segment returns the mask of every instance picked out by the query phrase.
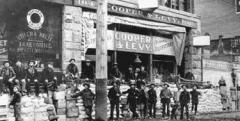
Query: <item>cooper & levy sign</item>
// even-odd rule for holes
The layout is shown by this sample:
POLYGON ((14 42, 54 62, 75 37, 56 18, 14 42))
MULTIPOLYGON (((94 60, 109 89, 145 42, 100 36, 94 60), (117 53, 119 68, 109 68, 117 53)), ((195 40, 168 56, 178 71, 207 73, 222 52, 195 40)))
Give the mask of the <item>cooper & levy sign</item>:
POLYGON ((151 38, 152 37, 138 34, 132 34, 124 32, 115 32, 114 36, 115 42, 115 46, 116 50, 125 51, 135 52, 140 53, 152 53, 153 51, 153 43, 151 38))
MULTIPOLYGON (((165 15, 158 13, 152 13, 144 11, 140 9, 131 8, 118 5, 112 4, 108 4, 108 11, 114 13, 121 14, 134 17, 150 20, 155 21, 161 22, 174 24, 177 25, 185 26, 195 28, 197 28, 197 23, 194 21, 189 20, 181 18, 171 16, 167 15, 165 15)), ((74 5, 84 7, 95 9, 97 8, 97 4, 96 1, 92 0, 74 0, 74 5)))

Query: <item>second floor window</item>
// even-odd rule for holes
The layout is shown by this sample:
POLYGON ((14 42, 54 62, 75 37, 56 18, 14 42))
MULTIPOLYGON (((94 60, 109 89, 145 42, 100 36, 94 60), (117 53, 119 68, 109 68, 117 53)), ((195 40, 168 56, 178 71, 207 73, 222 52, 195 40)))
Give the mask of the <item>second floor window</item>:
POLYGON ((192 5, 190 1, 194 1, 192 0, 159 0, 159 4, 162 6, 168 7, 174 9, 188 12, 192 12, 190 11, 192 10, 188 9, 193 7, 189 7, 192 5))

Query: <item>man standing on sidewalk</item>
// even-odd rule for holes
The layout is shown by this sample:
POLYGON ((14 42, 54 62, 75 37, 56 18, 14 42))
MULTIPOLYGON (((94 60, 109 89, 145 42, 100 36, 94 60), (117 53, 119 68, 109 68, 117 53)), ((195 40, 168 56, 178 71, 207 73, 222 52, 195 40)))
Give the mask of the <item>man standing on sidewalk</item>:
POLYGON ((114 108, 117 108, 115 109, 116 111, 116 117, 118 121, 119 117, 119 106, 121 93, 120 88, 120 83, 115 81, 113 83, 113 87, 111 88, 110 89, 108 93, 108 97, 110 102, 110 120, 111 120, 115 119, 113 118, 114 108))
POLYGON ((164 88, 162 89, 160 94, 161 102, 163 106, 162 118, 163 117, 164 118, 166 114, 166 107, 167 109, 167 115, 169 118, 170 114, 170 109, 169 111, 170 103, 170 99, 172 96, 172 94, 170 90, 168 89, 169 85, 168 84, 164 84, 164 88))
POLYGON ((180 100, 181 110, 181 114, 180 119, 182 120, 183 119, 183 115, 184 109, 185 107, 186 112, 186 116, 189 121, 189 115, 188 108, 190 100, 190 95, 186 88, 186 85, 184 85, 182 86, 183 90, 182 93, 180 95, 180 100))
POLYGON ((195 110, 195 116, 197 113, 197 109, 199 101, 199 96, 202 94, 198 91, 197 90, 197 85, 194 85, 193 90, 190 92, 192 101, 192 111, 195 110))

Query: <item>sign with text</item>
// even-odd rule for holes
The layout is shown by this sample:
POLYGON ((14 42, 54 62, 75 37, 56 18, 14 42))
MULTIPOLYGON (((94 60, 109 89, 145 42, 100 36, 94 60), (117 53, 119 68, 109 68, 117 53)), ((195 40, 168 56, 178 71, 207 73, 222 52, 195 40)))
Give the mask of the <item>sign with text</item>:
POLYGON ((115 32, 114 36, 115 42, 115 46, 116 50, 123 51, 135 52, 140 53, 153 53, 153 45, 152 38, 149 36, 142 35, 138 34, 132 34, 124 32, 115 32))
POLYGON ((153 50, 154 50, 153 54, 160 55, 170 55, 174 56, 175 55, 173 45, 173 40, 168 38, 158 37, 154 37, 156 36, 152 37, 153 39, 153 50))
MULTIPOLYGON (((161 22, 167 23, 184 26, 195 28, 197 28, 197 22, 195 21, 190 20, 182 18, 166 15, 158 13, 152 12, 147 12, 140 9, 131 8, 123 6, 112 4, 108 4, 108 11, 112 13, 121 14, 127 16, 129 16, 139 18, 143 18, 149 20, 161 22)), ((95 9, 97 8, 97 4, 96 1, 92 0, 74 0, 74 5, 84 7, 95 9)))
MULTIPOLYGON (((89 33, 87 35, 86 43, 86 47, 89 48, 96 48, 96 29, 92 29, 87 31, 89 31, 89 33)), ((114 31, 108 30, 107 33, 107 46, 108 50, 114 50, 114 31)))

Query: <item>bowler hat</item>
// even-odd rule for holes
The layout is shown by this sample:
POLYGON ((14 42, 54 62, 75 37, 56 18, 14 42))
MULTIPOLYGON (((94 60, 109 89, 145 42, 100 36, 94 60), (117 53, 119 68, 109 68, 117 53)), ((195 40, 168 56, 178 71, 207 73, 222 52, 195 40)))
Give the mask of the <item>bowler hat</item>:
POLYGON ((69 62, 73 61, 77 61, 73 58, 72 57, 69 61, 69 62))
POLYGON ((90 84, 88 83, 84 83, 83 86, 88 86, 88 88, 90 88, 90 84))

